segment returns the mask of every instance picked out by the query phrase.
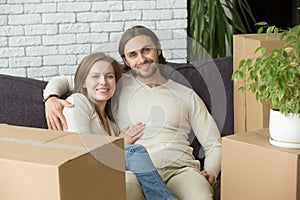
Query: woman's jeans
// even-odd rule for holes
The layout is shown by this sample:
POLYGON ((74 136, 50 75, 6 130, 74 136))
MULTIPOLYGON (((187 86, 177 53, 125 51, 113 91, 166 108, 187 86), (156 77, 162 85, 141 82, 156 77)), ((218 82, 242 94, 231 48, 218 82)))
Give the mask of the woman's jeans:
POLYGON ((125 154, 125 158, 126 170, 133 172, 139 181, 143 190, 145 196, 147 200, 175 200, 177 199, 169 190, 161 178, 157 170, 153 164, 146 149, 142 145, 138 144, 125 144, 124 148, 125 154))

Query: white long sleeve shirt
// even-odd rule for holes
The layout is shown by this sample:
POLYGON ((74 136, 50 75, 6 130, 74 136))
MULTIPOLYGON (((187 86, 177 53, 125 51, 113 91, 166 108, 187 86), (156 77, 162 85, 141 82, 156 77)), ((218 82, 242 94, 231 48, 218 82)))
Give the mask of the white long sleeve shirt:
POLYGON ((87 133, 105 135, 118 136, 119 134, 119 130, 116 124, 114 123, 107 117, 110 133, 106 133, 99 116, 96 111, 95 106, 91 104, 91 103, 85 95, 79 93, 75 93, 70 96, 66 99, 68 101, 74 105, 74 107, 70 108, 66 107, 63 109, 63 113, 66 118, 68 126, 68 129, 64 131, 83 133, 87 133))

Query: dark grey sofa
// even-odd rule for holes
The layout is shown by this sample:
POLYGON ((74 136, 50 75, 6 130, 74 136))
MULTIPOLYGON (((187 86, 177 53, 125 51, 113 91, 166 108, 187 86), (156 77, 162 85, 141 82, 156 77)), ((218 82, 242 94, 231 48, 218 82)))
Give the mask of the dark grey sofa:
MULTIPOLYGON (((233 68, 232 57, 225 57, 206 61, 202 61, 191 63, 185 63, 181 64, 177 63, 167 63, 167 66, 164 71, 165 75, 181 83, 193 88, 196 92, 203 100, 214 117, 221 132, 222 136, 233 134, 233 85, 231 79, 232 70, 233 68)), ((0 123, 4 123, 14 125, 34 127, 43 128, 47 128, 45 117, 43 98, 42 94, 47 82, 28 78, 4 75, 0 75, 0 123)), ((201 146, 192 133, 190 138, 191 144, 194 148, 194 154, 201 162, 205 159, 201 150, 201 146)), ((215 199, 220 199, 220 184, 215 191, 215 199)))

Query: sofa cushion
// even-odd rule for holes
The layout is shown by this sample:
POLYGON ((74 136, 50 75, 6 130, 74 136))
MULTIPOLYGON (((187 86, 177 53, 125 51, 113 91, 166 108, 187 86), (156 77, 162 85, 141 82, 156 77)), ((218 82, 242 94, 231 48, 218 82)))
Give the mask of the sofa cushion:
POLYGON ((46 128, 47 126, 45 118, 43 98, 42 93, 45 86, 48 82, 28 78, 11 76, 7 75, 0 74, 0 123, 4 123, 12 125, 27 126, 31 127, 46 128))
POLYGON ((165 76, 167 76, 178 82, 183 84, 193 89, 199 95, 206 105, 209 111, 214 118, 222 135, 223 136, 233 134, 234 129, 233 124, 233 82, 231 81, 231 77, 233 68, 232 57, 231 56, 227 57, 219 58, 207 61, 201 61, 190 63, 184 63, 180 64, 176 63, 167 63, 167 66, 171 66, 171 70, 166 68, 165 68, 164 72, 165 76))

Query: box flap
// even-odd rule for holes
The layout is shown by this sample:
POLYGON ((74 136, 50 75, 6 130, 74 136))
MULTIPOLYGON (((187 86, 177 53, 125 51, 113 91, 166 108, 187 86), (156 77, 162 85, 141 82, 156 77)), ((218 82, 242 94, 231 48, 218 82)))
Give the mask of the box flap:
POLYGON ((70 146, 57 146, 53 145, 51 146, 43 144, 31 143, 33 144, 27 143, 25 144, 13 142, 0 142, 0 159, 9 161, 14 160, 14 162, 25 162, 48 165, 59 166, 63 163, 73 159, 77 157, 87 153, 87 151, 83 148, 78 149, 78 147, 70 146))
POLYGON ((244 143, 249 145, 249 144, 257 146, 257 148, 266 148, 270 150, 279 151, 286 153, 293 154, 300 156, 300 152, 299 149, 293 149, 277 147, 270 144, 269 141, 270 136, 269 135, 269 129, 267 128, 256 131, 254 131, 241 134, 236 134, 228 136, 223 137, 222 140, 232 140, 244 143))
POLYGON ((92 134, 82 134, 67 132, 48 130, 44 129, 23 127, 0 124, 0 159, 4 159, 25 162, 37 163, 42 164, 58 166, 79 156, 83 155, 92 150, 109 143, 119 140, 124 140, 116 137, 105 136, 92 134))
POLYGON ((279 40, 279 35, 277 35, 271 34, 267 39, 266 34, 236 34, 238 35, 234 35, 234 37, 240 37, 244 39, 250 39, 262 41, 274 41, 278 42, 279 40))
POLYGON ((14 126, 5 124, 0 124, 0 138, 9 140, 18 139, 29 140, 33 141, 46 142, 50 141, 56 138, 62 137, 69 134, 71 133, 60 131, 54 131, 46 129, 34 128, 18 126, 14 126))

